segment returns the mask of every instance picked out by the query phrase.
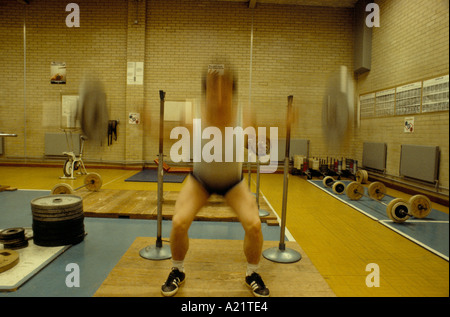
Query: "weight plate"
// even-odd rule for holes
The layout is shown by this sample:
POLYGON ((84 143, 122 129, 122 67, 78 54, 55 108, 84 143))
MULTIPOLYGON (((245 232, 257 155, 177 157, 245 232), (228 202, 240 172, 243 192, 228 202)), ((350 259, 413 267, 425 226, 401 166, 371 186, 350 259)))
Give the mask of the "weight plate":
POLYGON ((52 195, 65 194, 73 194, 74 192, 73 188, 69 185, 68 184, 60 183, 61 184, 56 184, 51 191, 52 195))
POLYGON ((75 245, 83 241, 85 236, 85 232, 75 237, 73 237, 69 239, 52 239, 48 240, 34 237, 34 244, 41 246, 48 247, 60 246, 69 245, 75 245))
POLYGON ((372 199, 379 200, 380 200, 385 196, 386 192, 386 188, 384 184, 380 182, 374 182, 370 184, 368 189, 369 195, 372 199))
POLYGON ((32 207, 37 207, 41 209, 45 209, 52 210, 64 207, 78 206, 82 201, 81 197, 74 195, 52 195, 48 196, 44 196, 33 199, 31 202, 32 207))
POLYGON ((367 171, 361 169, 356 172, 356 181, 362 184, 367 182, 368 178, 368 176, 367 171))
POLYGON ((331 185, 334 181, 333 177, 329 176, 325 176, 327 177, 324 177, 323 181, 323 185, 326 187, 330 187, 331 185))
POLYGON ((363 176, 361 170, 358 170, 356 173, 356 180, 357 182, 362 183, 362 180, 363 176))
POLYGON ((63 172, 66 177, 71 177, 72 175, 72 160, 68 159, 67 159, 64 164, 63 167, 63 172))
POLYGON ((333 192, 340 195, 341 194, 343 194, 345 190, 345 184, 339 181, 338 181, 334 183, 332 187, 333 192))
POLYGON ((63 209, 50 211, 48 210, 40 210, 38 211, 34 210, 33 213, 33 220, 48 221, 46 222, 57 221, 68 220, 72 219, 77 218, 83 215, 83 210, 81 206, 79 208, 63 209))
POLYGON ((368 172, 365 170, 364 170, 361 169, 356 172, 356 181, 362 184, 363 184, 368 182, 368 172))
POLYGON ((51 221, 55 221, 66 220, 76 218, 83 214, 82 198, 78 196, 74 195, 65 194, 63 195, 57 195, 45 196, 37 198, 31 201, 31 205, 33 220, 51 221))
POLYGON ((87 189, 91 191, 97 191, 101 188, 102 184, 102 179, 100 175, 96 173, 92 172, 87 174, 84 180, 84 184, 85 184, 87 189))
POLYGON ((424 218, 428 216, 432 209, 432 205, 430 199, 426 196, 422 195, 417 195, 413 196, 409 199, 409 203, 411 208, 411 214, 416 218, 424 218))
POLYGON ((80 218, 55 222, 50 222, 34 220, 32 225, 34 237, 34 243, 41 246, 58 246, 78 243, 81 236, 85 237, 84 236, 84 217, 78 217, 80 218))
POLYGON ((8 228, 10 229, 5 229, 1 231, 0 232, 0 242, 13 240, 20 239, 25 239, 25 232, 23 228, 8 228))
POLYGON ((345 190, 346 195, 352 200, 357 200, 361 199, 364 193, 364 186, 362 186, 360 182, 354 181, 356 182, 352 182, 348 185, 347 186, 345 190))
POLYGON ((397 223, 402 223, 409 219, 410 215, 409 214, 409 205, 407 201, 401 198, 396 198, 391 201, 388 205, 386 209, 387 214, 389 218, 393 221, 397 223))
POLYGON ((14 267, 19 261, 19 253, 10 249, 4 249, 0 250, 0 273, 10 269, 14 267))
POLYGON ((3 243, 5 249, 20 249, 28 246, 28 241, 25 237, 25 232, 24 228, 8 228, 10 229, 5 229, 1 231, 0 232, 0 243, 3 243))
POLYGON ((367 183, 368 181, 369 176, 368 178, 368 172, 365 170, 363 170, 364 178, 363 183, 367 183))

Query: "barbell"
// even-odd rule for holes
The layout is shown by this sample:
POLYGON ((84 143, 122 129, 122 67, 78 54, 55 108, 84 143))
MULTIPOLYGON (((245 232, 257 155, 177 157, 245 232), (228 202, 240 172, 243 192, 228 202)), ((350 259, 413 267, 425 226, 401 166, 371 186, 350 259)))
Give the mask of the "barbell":
POLYGON ((339 195, 344 193, 345 189, 346 188, 344 183, 343 182, 334 180, 334 178, 330 176, 326 176, 323 180, 323 185, 328 188, 331 187, 333 192, 339 195))
POLYGON ((367 183, 368 181, 368 172, 365 170, 361 169, 356 172, 356 181, 362 184, 367 183))
POLYGON ((387 204, 381 200, 386 194, 386 188, 384 184, 380 182, 374 182, 369 185, 368 191, 369 195, 366 196, 364 186, 360 183, 356 181, 350 183, 345 190, 346 195, 352 200, 358 200, 365 196, 386 206, 386 213, 391 220, 397 223, 402 223, 409 219, 412 216, 416 218, 425 218, 432 211, 431 202, 428 197, 419 194, 411 197, 408 202, 402 198, 395 198, 388 203, 387 204))
POLYGON ((102 184, 102 179, 100 175, 96 173, 92 172, 88 173, 84 179, 84 184, 74 189, 70 185, 63 183, 56 184, 53 188, 51 192, 53 195, 60 194, 73 194, 75 191, 84 187, 91 191, 97 191, 101 188, 102 184))

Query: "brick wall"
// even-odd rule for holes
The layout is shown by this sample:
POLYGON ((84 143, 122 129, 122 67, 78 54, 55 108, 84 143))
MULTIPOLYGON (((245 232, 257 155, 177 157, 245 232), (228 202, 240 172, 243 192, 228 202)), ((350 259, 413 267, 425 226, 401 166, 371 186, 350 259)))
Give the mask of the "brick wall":
MULTIPOLYGON (((0 24, 3 49, 1 67, 3 75, 0 81, 0 91, 1 109, 0 126, 6 131, 19 134, 17 139, 9 138, 7 141, 6 156, 26 156, 30 158, 42 158, 44 153, 44 132, 60 132, 61 94, 77 94, 79 86, 83 77, 97 76, 103 81, 107 94, 107 102, 111 118, 123 117, 123 108, 125 104, 125 85, 127 49, 126 45, 127 33, 127 3, 123 1, 111 1, 106 8, 104 1, 77 1, 80 7, 80 28, 68 28, 64 22, 69 13, 65 11, 66 1, 34 1, 29 5, 24 5, 14 1, 2 1, 0 12, 0 24), (67 83, 63 85, 50 85, 50 64, 54 61, 67 63, 67 83), (24 20, 26 28, 26 102, 24 106, 23 88, 24 90, 23 30, 24 20)), ((120 146, 110 147, 86 143, 86 157, 98 160, 114 160, 118 157, 123 157, 123 148, 120 146)))
MULTIPOLYGON (((449 15, 448 2, 442 1, 401 0, 377 2, 380 7, 380 28, 373 28, 372 59, 371 71, 358 77, 358 95, 403 85, 440 76, 449 73, 449 15)), ((448 187, 449 179, 448 167, 449 163, 449 111, 365 119, 361 119, 360 129, 355 131, 353 152, 355 157, 362 159, 362 143, 366 141, 371 142, 386 142, 388 147, 387 158, 387 174, 399 175, 400 153, 401 144, 435 145, 440 147, 441 153, 440 171, 439 178, 441 186, 448 187), (405 133, 403 129, 405 117, 415 117, 415 133, 405 133)))
MULTIPOLYGON (((103 79, 107 92, 110 118, 120 120, 118 141, 111 146, 86 143, 86 160, 128 162, 153 161, 158 151, 159 133, 159 90, 166 90, 166 100, 193 100, 195 105, 201 102, 201 77, 209 63, 223 63, 234 69, 238 79, 237 101, 256 126, 279 126, 279 136, 285 135, 287 95, 294 94, 294 106, 299 107, 300 117, 292 132, 293 137, 309 138, 314 155, 345 154, 341 149, 329 150, 323 139, 320 123, 323 91, 327 77, 341 65, 352 67, 352 9, 267 5, 259 4, 253 12, 246 3, 211 1, 108 1, 107 7, 102 1, 77 1, 80 8, 80 28, 66 28, 65 23, 65 3, 60 1, 35 1, 26 6, 13 2, 2 4, 1 28, 7 46, 8 58, 2 61, 7 73, 17 75, 14 80, 2 77, 2 111, 8 112, 10 119, 2 115, 1 125, 10 132, 19 133, 19 138, 8 141, 6 157, 23 156, 38 158, 43 156, 44 133, 59 131, 60 117, 60 95, 66 93, 76 93, 84 74, 94 73, 103 79), (126 86, 126 61, 144 61, 144 86, 126 86), (67 85, 50 85, 49 79, 51 61, 62 61, 67 63, 67 85), (26 105, 23 100, 23 22, 25 18, 27 31, 26 105), (141 126, 129 126, 127 122, 128 112, 141 112, 141 126), (250 85, 250 63, 252 18, 253 22, 252 81, 250 85), (23 138, 26 119, 26 143, 23 138), (136 16, 140 19, 138 24, 133 23, 136 16), (12 89, 18 93, 9 94, 12 89)), ((168 139, 170 131, 177 123, 165 122, 165 152, 169 151, 173 141, 168 139)))
MULTIPOLYGON (((6 131, 19 134, 18 138, 7 138, 6 153, 0 159, 19 157, 42 158, 44 149, 44 133, 59 131, 61 93, 76 93, 83 77, 93 73, 101 77, 107 90, 110 119, 119 119, 118 138, 111 146, 86 143, 86 160, 130 164, 154 161, 158 152, 159 134, 159 90, 166 91, 166 101, 190 100, 198 106, 202 99, 201 77, 210 63, 222 63, 233 68, 238 78, 237 101, 255 126, 279 126, 279 138, 285 138, 287 95, 294 95, 294 106, 299 114, 292 127, 291 137, 310 139, 310 156, 352 157, 361 160, 362 141, 373 141, 388 139, 388 150, 396 151, 400 143, 429 143, 442 134, 443 140, 438 142, 444 152, 442 166, 448 166, 448 112, 416 116, 416 133, 407 136, 401 131, 403 117, 361 120, 361 127, 351 127, 340 143, 330 144, 322 127, 323 98, 328 78, 343 65, 353 70, 353 9, 263 4, 258 3, 254 10, 248 8, 248 3, 199 0, 150 0, 76 1, 80 8, 80 28, 66 28, 65 1, 33 1, 26 6, 13 1, 0 0, 0 30, 2 37, 0 66, 5 75, 0 78, 0 128, 6 131), (129 61, 144 61, 144 85, 126 85, 126 68, 129 61), (50 64, 53 60, 67 63, 67 85, 50 85, 50 64), (27 28, 26 71, 26 105, 23 96, 24 89, 23 22, 25 18, 27 28), (129 112, 140 112, 141 125, 128 125, 129 112), (250 48, 253 23, 253 49, 250 48), (24 126, 26 119, 26 141, 24 126)), ((381 26, 373 32, 372 71, 357 78, 356 95, 448 73, 448 7, 440 9, 441 1, 396 1, 380 1, 381 26)), ((165 122, 164 150, 167 155, 174 140, 169 139, 170 130, 180 123, 165 122)), ((397 173, 397 155, 388 153, 388 172, 397 173)), ((448 185, 448 169, 442 167, 440 180, 448 185)))

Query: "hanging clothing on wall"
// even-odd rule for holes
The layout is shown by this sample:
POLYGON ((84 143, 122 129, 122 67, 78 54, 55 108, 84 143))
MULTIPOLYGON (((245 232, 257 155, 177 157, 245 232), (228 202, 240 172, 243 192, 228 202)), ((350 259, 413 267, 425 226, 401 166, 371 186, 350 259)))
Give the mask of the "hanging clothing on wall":
POLYGON ((108 125, 108 146, 112 144, 113 138, 114 136, 114 140, 117 141, 117 130, 118 120, 109 120, 108 125))

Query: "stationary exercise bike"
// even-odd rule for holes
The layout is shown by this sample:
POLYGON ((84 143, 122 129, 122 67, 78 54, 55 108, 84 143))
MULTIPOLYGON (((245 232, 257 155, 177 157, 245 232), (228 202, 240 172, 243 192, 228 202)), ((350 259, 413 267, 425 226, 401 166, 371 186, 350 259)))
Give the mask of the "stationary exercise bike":
POLYGON ((88 139, 84 135, 80 135, 80 152, 78 156, 74 153, 73 149, 73 145, 72 132, 69 133, 71 142, 70 143, 68 138, 67 131, 65 131, 67 144, 72 150, 68 152, 63 152, 63 155, 66 155, 68 157, 65 162, 63 166, 63 170, 64 176, 61 176, 60 179, 77 179, 74 176, 74 171, 79 169, 81 166, 81 172, 78 174, 85 175, 87 174, 87 172, 82 159, 84 145, 84 141, 88 139))

